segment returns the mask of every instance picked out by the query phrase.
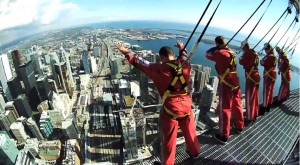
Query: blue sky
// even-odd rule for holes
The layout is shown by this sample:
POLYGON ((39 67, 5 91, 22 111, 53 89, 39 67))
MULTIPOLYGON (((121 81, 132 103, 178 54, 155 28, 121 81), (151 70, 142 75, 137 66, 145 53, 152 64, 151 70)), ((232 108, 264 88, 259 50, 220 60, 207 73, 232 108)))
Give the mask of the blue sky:
MULTIPOLYGON (((154 20, 178 22, 196 24, 209 0, 32 0, 28 1, 20 0, 0 0, 0 42, 4 43, 16 38, 21 37, 30 33, 39 32, 47 30, 75 25, 95 22, 99 22, 131 20, 154 20)), ((229 29, 234 31, 240 28, 240 27, 263 0, 223 0, 220 7, 210 25, 214 26, 229 29)), ((286 8, 288 4, 288 0, 274 0, 262 21, 254 33, 255 36, 263 36, 266 32, 273 24, 286 8)), ((269 2, 269 0, 266 0, 263 6, 243 30, 242 33, 248 34, 254 26, 269 2)), ((284 25, 279 32, 278 37, 282 36, 290 23, 295 16, 295 11, 293 8, 293 13, 289 16, 284 25)), ((217 0, 213 0, 212 4, 202 23, 206 22, 213 11, 218 2, 217 0)), ((298 24, 295 28, 289 35, 293 35, 300 27, 298 24)))

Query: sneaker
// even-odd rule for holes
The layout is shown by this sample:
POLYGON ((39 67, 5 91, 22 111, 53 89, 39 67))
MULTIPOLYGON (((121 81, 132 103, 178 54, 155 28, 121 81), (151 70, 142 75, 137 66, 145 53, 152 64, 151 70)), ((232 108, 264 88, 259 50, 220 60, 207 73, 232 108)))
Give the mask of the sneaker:
POLYGON ((161 165, 161 162, 157 161, 155 161, 154 160, 153 165, 161 165))
POLYGON ((226 143, 228 139, 228 138, 222 136, 218 134, 214 134, 214 138, 218 141, 223 144, 227 144, 226 143))
MULTIPOLYGON (((237 129, 234 123, 232 127, 236 130, 236 132, 239 134, 241 134, 243 130, 244 129, 237 129)), ((251 120, 250 120, 251 122, 253 121, 251 120)))

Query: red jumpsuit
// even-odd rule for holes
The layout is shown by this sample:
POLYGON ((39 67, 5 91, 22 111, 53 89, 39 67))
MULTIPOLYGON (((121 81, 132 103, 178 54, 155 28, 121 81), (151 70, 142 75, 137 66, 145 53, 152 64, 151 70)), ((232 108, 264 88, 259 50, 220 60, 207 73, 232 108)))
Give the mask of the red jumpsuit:
MULTIPOLYGON (((192 109, 192 101, 190 95, 185 93, 187 92, 183 90, 179 90, 181 91, 172 92, 172 94, 184 94, 178 96, 172 97, 168 97, 164 102, 163 106, 177 115, 180 116, 190 113, 190 115, 185 118, 176 120, 170 115, 166 111, 164 108, 161 110, 160 117, 160 133, 162 145, 161 154, 161 163, 165 165, 170 165, 174 164, 176 149, 176 142, 177 136, 178 126, 180 127, 183 133, 188 151, 191 156, 197 156, 200 152, 200 147, 196 133, 196 129, 192 109)), ((134 66, 148 75, 150 79, 152 79, 161 97, 162 97, 165 91, 166 91, 174 77, 173 73, 173 69, 165 63, 159 64, 149 62, 138 55, 132 52, 123 52, 130 63, 134 66)), ((190 73, 191 67, 190 63, 185 62, 185 65, 183 69, 183 75, 187 85, 190 81, 190 73)), ((177 81, 175 85, 175 89, 180 89, 181 83, 177 81)), ((174 64, 177 62, 174 60, 167 62, 174 64)), ((183 62, 183 60, 179 58, 178 62, 183 62)))
POLYGON ((243 129, 244 125, 244 120, 242 108, 241 103, 241 92, 239 86, 239 79, 236 72, 236 65, 234 62, 232 65, 229 73, 224 77, 224 74, 230 65, 231 59, 229 52, 231 49, 227 47, 223 48, 213 47, 206 52, 206 57, 210 60, 215 62, 215 68, 219 76, 219 84, 218 88, 219 98, 219 102, 218 106, 219 110, 219 123, 220 135, 226 138, 228 138, 230 134, 230 123, 231 111, 235 123, 234 123, 237 129, 243 129), (238 88, 233 89, 227 84, 229 84, 238 88), (225 81, 221 81, 223 76, 225 81))
POLYGON ((246 84, 245 92, 246 100, 246 117, 248 120, 252 120, 256 117, 258 116, 258 111, 259 107, 258 100, 260 76, 259 73, 257 66, 258 66, 258 57, 257 53, 253 50, 249 49, 244 52, 243 56, 240 57, 239 63, 243 66, 245 70, 246 84))
POLYGON ((264 75, 263 94, 263 107, 270 107, 273 101, 274 84, 276 79, 276 58, 273 53, 268 53, 260 62, 260 63, 264 68, 264 75))
POLYGON ((289 60, 286 55, 282 56, 281 57, 279 61, 278 66, 278 67, 281 74, 281 84, 278 95, 278 101, 280 102, 285 100, 289 97, 290 87, 291 73, 289 64, 289 60))

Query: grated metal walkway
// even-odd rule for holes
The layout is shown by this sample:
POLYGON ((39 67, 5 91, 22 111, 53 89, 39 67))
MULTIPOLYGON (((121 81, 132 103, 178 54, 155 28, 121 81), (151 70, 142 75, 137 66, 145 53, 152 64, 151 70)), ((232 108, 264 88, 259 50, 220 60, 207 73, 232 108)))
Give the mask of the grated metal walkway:
MULTIPOLYGON (((208 132, 199 136, 199 141, 201 145, 201 156, 196 160, 192 160, 188 158, 185 145, 183 144, 177 146, 176 157, 175 164, 193 164, 198 165, 205 164, 205 165, 232 164, 284 164, 299 139, 299 95, 300 89, 291 91, 290 98, 279 106, 271 108, 271 111, 260 117, 257 120, 253 125, 246 127, 241 135, 231 135, 226 145, 220 145, 212 136, 212 132, 208 132)), ((136 164, 150 165, 150 164, 159 159, 157 156, 136 164)))

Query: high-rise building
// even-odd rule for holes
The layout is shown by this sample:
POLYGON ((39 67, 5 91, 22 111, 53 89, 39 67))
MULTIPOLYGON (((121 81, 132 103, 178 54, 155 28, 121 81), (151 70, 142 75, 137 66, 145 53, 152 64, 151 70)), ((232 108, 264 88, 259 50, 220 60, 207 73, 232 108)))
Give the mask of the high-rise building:
POLYGON ((70 54, 69 53, 65 53, 65 56, 64 56, 67 68, 69 79, 71 86, 74 90, 75 86, 75 84, 74 79, 72 73, 72 71, 69 58, 70 58, 70 54))
POLYGON ((213 88, 209 85, 207 84, 203 90, 201 96, 200 103, 199 101, 199 106, 201 110, 201 113, 205 114, 206 112, 210 111, 211 106, 213 99, 213 88))
POLYGON ((17 120, 18 117, 19 119, 19 115, 14 105, 14 101, 9 101, 11 102, 7 102, 5 105, 5 110, 7 111, 11 111, 17 120))
POLYGON ((30 106, 26 96, 25 94, 22 94, 20 95, 15 99, 13 103, 19 115, 19 116, 23 116, 27 118, 30 118, 32 115, 32 110, 30 106))
POLYGON ((199 119, 200 109, 193 109, 194 119, 195 125, 197 125, 199 119))
POLYGON ((31 60, 33 63, 33 69, 35 74, 42 75, 42 73, 40 61, 39 55, 35 52, 31 54, 30 55, 31 60))
POLYGON ((120 75, 120 70, 121 72, 120 68, 120 65, 118 60, 116 59, 111 59, 110 64, 111 74, 114 75, 120 75))
POLYGON ((38 144, 39 146, 39 140, 36 138, 30 138, 32 139, 27 139, 26 143, 24 147, 24 148, 30 152, 34 157, 37 155, 38 155, 39 148, 38 144))
POLYGON ((214 76, 212 76, 211 78, 210 76, 209 83, 212 87, 213 89, 213 99, 215 99, 217 92, 219 81, 218 77, 214 76))
POLYGON ((19 66, 19 70, 21 75, 21 78, 24 84, 25 88, 26 94, 29 94, 31 92, 32 88, 34 88, 36 85, 36 81, 34 72, 33 68, 33 64, 32 61, 28 61, 28 62, 24 64, 19 66))
POLYGON ((70 98, 72 97, 73 91, 72 89, 69 75, 71 74, 67 68, 67 66, 65 62, 61 62, 63 63, 59 63, 55 64, 55 69, 57 76, 58 74, 59 82, 60 82, 59 87, 65 91, 67 93, 68 93, 70 98))
POLYGON ((41 114, 40 121, 40 130, 43 135, 45 138, 49 138, 49 137, 53 132, 54 125, 52 120, 48 114, 46 113, 48 112, 44 112, 41 114))
POLYGON ((95 48, 94 46, 93 53, 94 58, 95 57, 99 57, 100 55, 100 48, 101 47, 97 46, 95 48))
POLYGON ((41 159, 44 160, 57 160, 60 156, 61 147, 61 143, 60 140, 54 140, 52 141, 41 141, 40 145, 39 146, 39 154, 38 154, 41 159))
POLYGON ((38 91, 39 95, 40 93, 41 101, 47 100, 51 101, 52 99, 53 92, 52 91, 50 88, 50 83, 49 85, 48 78, 45 76, 40 76, 37 80, 36 82, 38 91))
POLYGON ((138 155, 137 139, 136 134, 136 123, 134 119, 125 117, 127 118, 121 118, 121 122, 124 142, 124 147, 126 150, 124 153, 125 156, 126 154, 126 158, 124 159, 132 159, 137 157, 138 155))
POLYGON ((28 118, 26 123, 33 136, 39 140, 43 140, 44 139, 36 123, 32 118, 28 118))
POLYGON ((18 97, 18 95, 23 93, 23 91, 20 81, 19 77, 15 76, 16 77, 13 77, 7 81, 7 83, 10 93, 12 97, 12 99, 16 99, 14 98, 18 97))
POLYGON ((17 50, 13 50, 11 54, 12 54, 13 63, 15 70, 15 71, 17 75, 17 78, 18 76, 20 80, 21 78, 19 70, 19 67, 22 63, 22 58, 20 52, 17 50))
POLYGON ((0 93, 0 114, 5 112, 5 101, 2 95, 0 93))
POLYGON ((90 58, 90 60, 91 72, 94 73, 98 70, 96 60, 92 55, 90 58))
POLYGON ((59 61, 58 57, 56 53, 54 53, 50 55, 50 61, 52 73, 53 79, 57 85, 58 84, 59 84, 57 73, 55 71, 55 64, 58 63, 59 63, 59 61))
POLYGON ((62 122, 62 130, 65 136, 69 138, 70 139, 78 139, 78 128, 73 118, 70 118, 66 119, 66 120, 62 122))
POLYGON ((89 59, 89 55, 87 51, 83 51, 82 56, 82 62, 85 74, 90 74, 90 70, 89 59))
POLYGON ((10 127, 11 130, 16 139, 17 139, 18 143, 23 143, 27 141, 25 140, 29 138, 25 131, 25 129, 22 123, 20 122, 17 122, 13 123, 10 127))
POLYGON ((1 130, 4 130, 8 132, 10 131, 10 125, 13 123, 10 123, 6 115, 4 114, 6 113, 2 113, 1 115, 0 113, 0 126, 1 130))
POLYGON ((139 77, 140 91, 140 100, 143 102, 147 102, 148 100, 149 93, 149 89, 148 78, 146 74, 140 71, 138 71, 139 76, 137 77, 139 77))
POLYGON ((19 152, 15 143, 9 138, 8 134, 4 131, 0 131, 0 164, 7 165, 14 165, 18 154, 19 152))
POLYGON ((50 87, 50 88, 53 92, 58 93, 58 88, 56 83, 55 80, 51 79, 48 79, 48 80, 50 87))
POLYGON ((28 150, 23 149, 21 150, 20 151, 17 157, 15 164, 20 165, 35 165, 35 160, 33 156, 28 150))
POLYGON ((6 98, 10 101, 12 100, 10 92, 7 85, 7 81, 12 78, 13 75, 12 74, 11 68, 9 62, 7 54, 3 54, 1 55, 0 56, 0 79, 2 86, 3 89, 2 89, 4 93, 6 98))

